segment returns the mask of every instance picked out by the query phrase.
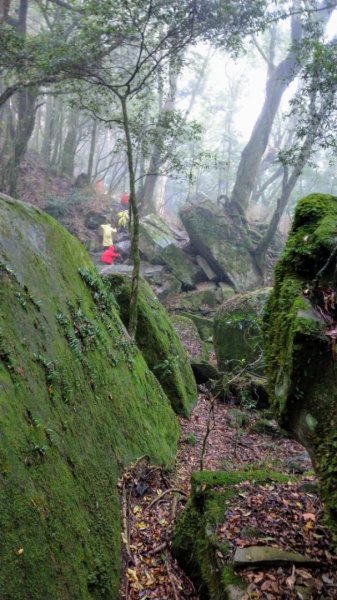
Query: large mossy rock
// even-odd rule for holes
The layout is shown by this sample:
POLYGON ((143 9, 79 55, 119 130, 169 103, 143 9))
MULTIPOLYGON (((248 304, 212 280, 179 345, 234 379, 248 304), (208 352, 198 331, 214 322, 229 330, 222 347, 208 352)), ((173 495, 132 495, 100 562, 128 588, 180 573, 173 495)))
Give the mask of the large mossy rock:
POLYGON ((219 280, 229 283, 236 291, 244 291, 258 287, 260 283, 260 277, 252 253, 253 243, 249 236, 249 232, 245 224, 241 222, 237 215, 234 217, 222 207, 218 207, 208 199, 204 199, 198 204, 188 206, 180 211, 180 217, 194 247, 197 253, 207 261, 219 280))
POLYGON ((164 263, 167 265, 174 277, 180 281, 184 291, 194 289, 195 285, 203 279, 203 274, 202 270, 192 259, 186 252, 175 244, 168 244, 161 252, 161 257, 164 263))
POLYGON ((185 509, 176 522, 173 538, 172 549, 173 553, 194 582, 201 598, 207 598, 211 600, 228 600, 234 597, 241 598, 241 590, 243 597, 246 586, 244 582, 235 572, 229 561, 230 550, 228 545, 220 540, 217 534, 217 529, 224 525, 224 516, 231 504, 235 505, 235 497, 240 491, 236 486, 245 481, 253 481, 260 484, 268 484, 272 481, 284 483, 289 478, 279 473, 267 472, 258 470, 254 471, 213 472, 207 471, 193 473, 191 480, 192 490, 191 497, 187 504, 185 509), (235 590, 237 595, 233 595, 235 590))
POLYGON ((168 225, 158 216, 153 214, 149 214, 141 220, 139 227, 140 231, 139 242, 139 247, 142 258, 151 263, 160 264, 165 264, 165 262, 161 256, 163 249, 172 244, 176 243, 175 235, 168 225))
POLYGON ((201 339, 204 341, 213 341, 213 319, 207 318, 208 317, 203 317, 194 313, 183 312, 179 314, 188 318, 194 322, 196 326, 201 339))
POLYGON ((171 315, 171 321, 173 326, 182 342, 183 345, 191 363, 195 361, 199 362, 202 361, 207 361, 208 357, 208 353, 206 347, 200 337, 197 327, 193 321, 186 316, 176 315, 171 315))
POLYGON ((283 254, 276 268, 275 286, 267 305, 265 317, 266 328, 265 335, 266 361, 270 385, 270 394, 281 425, 307 448, 320 479, 323 498, 330 513, 332 527, 337 544, 337 366, 335 359, 336 306, 335 295, 337 289, 336 272, 336 259, 333 253, 337 244, 337 197, 327 195, 313 194, 299 201, 296 209, 293 226, 283 254))
MULTIPOLYGON (((145 281, 141 280, 139 287, 138 310, 138 322, 136 336, 136 341, 149 367, 159 380, 171 403, 174 410, 179 414, 185 416, 189 415, 197 399, 197 388, 191 367, 186 353, 166 311, 155 296, 150 287, 145 281)), ((109 275, 108 281, 120 307, 120 313, 123 321, 126 325, 128 320, 131 286, 131 279, 125 276, 117 275, 109 275)))
POLYGON ((45 213, 0 195, 0 547, 0 596, 2 600, 114 599, 118 597, 121 539, 117 478, 120 468, 141 455, 148 454, 153 461, 164 464, 173 460, 178 436, 176 418, 160 385, 149 369, 137 346, 130 340, 120 319, 114 299, 108 288, 96 274, 84 248, 60 225, 45 213))
POLYGON ((253 371, 258 372, 262 370, 262 317, 265 305, 270 292, 270 288, 265 288, 250 292, 237 294, 224 302, 215 315, 214 320, 214 330, 213 341, 218 363, 220 370, 233 371, 253 363, 253 371))
POLYGON ((201 339, 196 325, 192 320, 185 316, 177 315, 172 315, 171 320, 176 331, 183 344, 189 358, 192 369, 197 383, 205 383, 212 379, 218 380, 220 376, 215 366, 210 363, 206 345, 201 339))
POLYGON ((183 312, 192 313, 200 315, 213 315, 221 303, 221 289, 211 282, 207 282, 199 289, 168 296, 162 301, 168 310, 174 312, 183 312))

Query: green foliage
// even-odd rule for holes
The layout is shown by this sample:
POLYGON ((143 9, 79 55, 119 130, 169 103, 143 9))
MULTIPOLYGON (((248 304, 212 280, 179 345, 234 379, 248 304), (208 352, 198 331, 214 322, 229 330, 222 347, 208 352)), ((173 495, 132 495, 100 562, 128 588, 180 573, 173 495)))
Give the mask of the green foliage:
POLYGON ((168 376, 173 374, 179 362, 180 358, 176 356, 172 356, 158 363, 153 368, 154 371, 158 371, 161 376, 164 377, 168 376))
POLYGON ((191 432, 189 432, 186 437, 185 439, 185 443, 193 447, 197 444, 197 438, 195 434, 191 432))

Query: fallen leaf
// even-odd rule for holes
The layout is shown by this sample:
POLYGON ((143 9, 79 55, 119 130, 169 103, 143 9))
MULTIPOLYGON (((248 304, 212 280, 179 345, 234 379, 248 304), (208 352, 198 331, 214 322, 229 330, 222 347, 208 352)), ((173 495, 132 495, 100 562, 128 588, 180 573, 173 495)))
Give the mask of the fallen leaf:
POLYGON ((303 517, 307 522, 308 520, 315 521, 316 519, 316 518, 315 514, 311 513, 305 513, 304 512, 303 517))

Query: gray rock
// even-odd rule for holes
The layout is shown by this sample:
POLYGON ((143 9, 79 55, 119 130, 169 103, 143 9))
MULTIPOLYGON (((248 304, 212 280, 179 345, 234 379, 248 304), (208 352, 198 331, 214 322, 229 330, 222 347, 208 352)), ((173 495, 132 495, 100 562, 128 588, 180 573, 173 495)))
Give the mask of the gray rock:
POLYGON ((205 259, 201 256, 197 254, 196 259, 196 260, 198 264, 201 268, 209 281, 216 281, 218 278, 216 274, 205 259))
POLYGON ((235 290, 229 285, 223 282, 221 282, 218 284, 221 291, 221 297, 222 301, 225 301, 235 295, 235 290))
POLYGON ((156 215, 150 214, 145 217, 140 223, 139 228, 140 233, 139 242, 139 248, 141 257, 149 262, 157 264, 164 264, 164 261, 161 255, 162 250, 171 244, 176 244, 176 239, 174 234, 167 224, 156 215))
POLYGON ((322 565, 320 562, 302 555, 298 553, 286 551, 282 549, 265 546, 251 546, 249 547, 236 549, 233 563, 236 568, 243 568, 248 567, 252 569, 259 568, 292 565, 296 565, 308 568, 317 568, 322 565))
POLYGON ((250 371, 257 373, 262 372, 262 360, 258 360, 261 356, 263 343, 262 338, 262 317, 265 305, 270 293, 270 288, 261 288, 253 292, 249 292, 235 295, 224 302, 217 312, 214 319, 214 346, 217 357, 219 367, 221 370, 236 371, 238 366, 244 361, 244 364, 254 364, 250 371))
POLYGON ((247 590, 240 586, 232 584, 228 584, 227 586, 226 584, 226 589, 227 599, 230 600, 240 600, 246 597, 247 592, 247 590))
POLYGON ((224 211, 223 207, 216 206, 211 200, 204 198, 196 205, 184 207, 180 212, 180 217, 189 235, 191 242, 197 253, 205 259, 221 281, 228 282, 236 291, 243 291, 256 288, 260 283, 260 275, 256 268, 254 259, 251 253, 253 246, 252 241, 244 224, 224 211))
POLYGON ((202 279, 203 275, 201 269, 195 264, 190 256, 182 249, 175 244, 172 243, 163 248, 160 253, 161 258, 168 267, 171 272, 182 284, 185 290, 189 290, 194 289, 196 283, 202 279))

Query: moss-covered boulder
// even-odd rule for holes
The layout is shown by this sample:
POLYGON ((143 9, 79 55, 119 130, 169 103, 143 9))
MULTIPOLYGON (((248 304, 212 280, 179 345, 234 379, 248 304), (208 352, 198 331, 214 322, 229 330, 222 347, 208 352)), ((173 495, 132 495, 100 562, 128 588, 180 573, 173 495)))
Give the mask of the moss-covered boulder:
POLYGON ((187 312, 202 315, 213 315, 221 303, 221 293, 219 288, 217 288, 215 284, 210 283, 209 287, 204 287, 191 291, 185 292, 175 295, 168 295, 163 302, 168 310, 176 312, 187 312))
POLYGON ((171 315, 171 321, 173 326, 182 342, 182 343, 191 363, 197 360, 197 362, 208 359, 208 352, 200 337, 198 330, 194 322, 186 316, 176 315, 171 315))
POLYGON ((176 331, 183 344, 189 358, 190 362, 197 384, 208 382, 210 379, 215 380, 220 380, 220 374, 214 365, 209 362, 208 350, 205 343, 201 339, 197 328, 193 320, 185 316, 177 315, 172 315, 171 320, 176 331))
POLYGON ((185 509, 178 519, 175 528, 172 547, 173 552, 179 562, 195 583, 201 597, 211 600, 228 600, 232 597, 235 589, 239 598, 240 589, 244 590, 246 586, 243 580, 235 573, 233 568, 228 561, 230 552, 229 546, 217 536, 217 529, 224 524, 224 514, 229 508, 232 501, 235 505, 235 497, 239 491, 236 486, 245 481, 252 481, 262 484, 268 484, 272 481, 285 482, 288 478, 279 473, 259 471, 212 472, 206 471, 193 473, 191 481, 192 487, 192 493, 185 509))
POLYGON ((270 288, 267 288, 241 294, 237 294, 224 302, 215 315, 214 320, 214 331, 213 340, 219 368, 222 370, 233 371, 251 364, 253 364, 252 370, 255 372, 261 371, 262 365, 262 316, 265 304, 270 293, 270 288))
POLYGON ((237 291, 244 291, 257 288, 260 283, 260 275, 256 267, 252 251, 254 245, 249 236, 249 230, 239 219, 224 211, 224 207, 218 207, 208 199, 204 199, 198 205, 189 205, 180 211, 180 216, 184 226, 197 253, 207 261, 219 280, 229 284, 237 291))
POLYGON ((139 247, 142 258, 151 263, 160 264, 165 264, 165 263, 161 256, 162 250, 171 244, 175 244, 176 242, 175 235, 168 225, 158 216, 153 214, 149 214, 141 220, 140 225, 139 247))
POLYGON ((186 312, 182 312, 181 315, 186 317, 192 320, 195 324, 198 330, 198 332, 202 340, 208 342, 213 340, 213 319, 207 317, 203 317, 197 314, 193 313, 186 312))
POLYGON ((296 209, 293 226, 283 254, 276 268, 274 289, 267 304, 265 318, 265 350, 267 370, 270 384, 270 395, 281 425, 307 448, 320 479, 323 497, 330 512, 332 527, 337 542, 337 364, 335 360, 336 320, 337 313, 336 300, 337 283, 336 278, 337 213, 337 196, 313 194, 299 201, 296 209))
MULTIPOLYGON (((150 287, 145 281, 141 280, 139 288, 138 313, 138 322, 136 336, 136 341, 148 365, 160 382, 170 401, 174 410, 185 417, 189 415, 197 399, 197 391, 194 376, 186 353, 166 311, 155 296, 150 287)), ((131 288, 131 280, 128 276, 116 275, 110 275, 107 279, 120 307, 121 317, 124 323, 128 323, 128 316, 131 288)))
POLYGON ((183 249, 174 244, 170 244, 161 250, 161 257, 163 261, 168 267, 173 275, 181 282, 183 291, 194 289, 196 283, 197 283, 203 279, 203 275, 202 270, 183 249))
POLYGON ((0 195, 0 546, 0 595, 3 600, 117 599, 121 550, 120 515, 117 488, 119 468, 145 453, 158 463, 169 463, 174 457, 178 433, 175 415, 160 385, 147 366, 138 348, 128 337, 109 289, 96 274, 85 250, 62 226, 45 213, 0 195))

